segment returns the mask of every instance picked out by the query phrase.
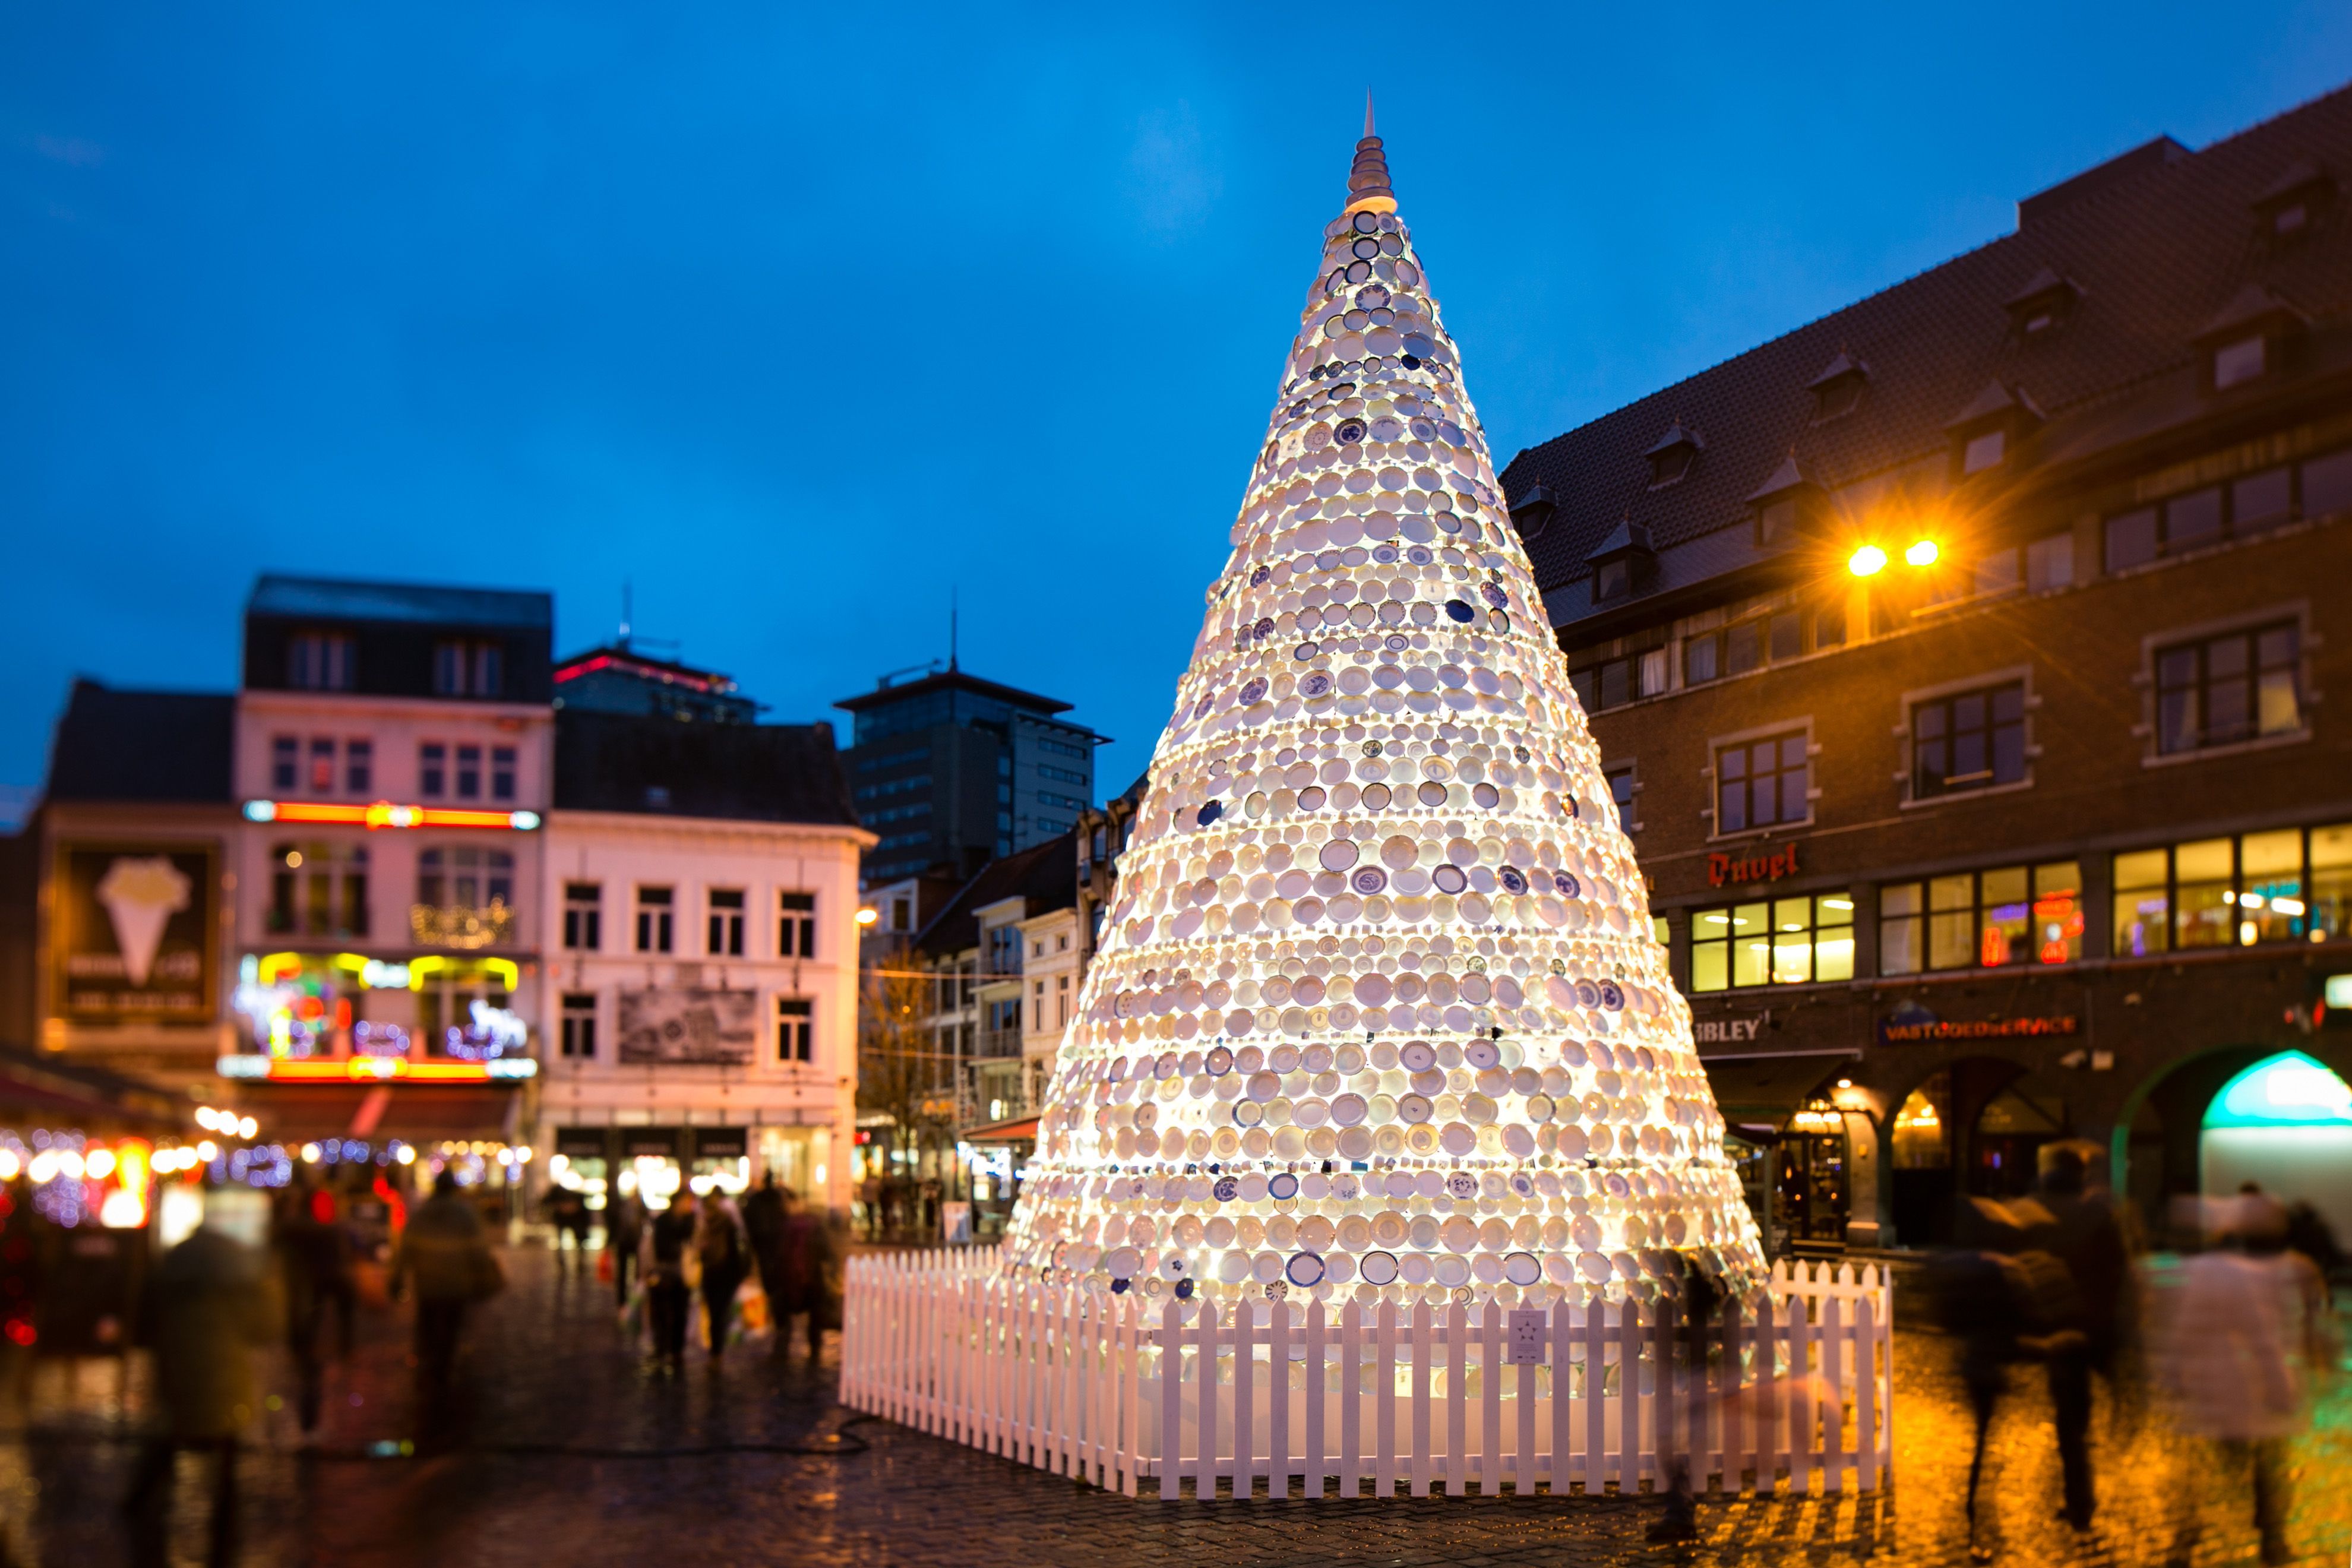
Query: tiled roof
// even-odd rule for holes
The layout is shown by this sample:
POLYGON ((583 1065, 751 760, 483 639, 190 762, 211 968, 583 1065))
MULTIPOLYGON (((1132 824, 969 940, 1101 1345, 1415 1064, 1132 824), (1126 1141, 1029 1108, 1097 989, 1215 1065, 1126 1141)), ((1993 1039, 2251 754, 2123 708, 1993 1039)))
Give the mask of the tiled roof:
POLYGON ((226 803, 231 798, 235 697, 224 694, 112 689, 88 679, 78 680, 55 732, 46 794, 48 800, 82 802, 226 803))
POLYGON ((552 626, 552 595, 541 592, 491 590, 407 584, 293 577, 267 574, 257 582, 247 613, 273 617, 385 622, 544 630, 552 626))
POLYGON ((829 725, 687 724, 674 719, 566 709, 557 714, 554 805, 558 809, 641 813, 685 817, 797 823, 856 827, 859 826, 829 725))
MULTIPOLYGON (((2305 182, 2314 171, 2352 172, 2352 87, 2338 90, 2191 154, 2152 143, 2023 202, 2021 229, 1517 455, 1500 479, 1508 498, 1545 485, 1557 507, 1528 547, 1556 625, 1584 613, 1589 555, 1622 519, 1648 526, 1659 551, 1749 523, 1751 500, 1790 457, 1813 480, 1834 489, 1947 449, 1948 421, 1990 383, 2013 390, 2022 404, 2056 421, 2192 365, 2200 335, 2249 286, 2263 286, 2317 326, 2352 320, 2352 230, 2339 200, 2335 221, 2275 251, 2258 244, 2252 205, 2284 181, 2305 182), (2009 310, 2020 295, 2063 280, 2081 291, 2074 310, 2047 341, 2021 339, 2009 310), (1818 422, 1808 388, 1840 354, 1868 366, 1868 384, 1853 412, 1818 422), (1645 455, 1674 423, 1706 431, 1706 444, 1681 481, 1653 491, 1645 455)), ((1763 556, 1752 544, 1717 552, 1726 571, 1763 556)))
POLYGON ((947 957, 976 946, 980 939, 976 910, 1019 895, 1025 900, 1024 918, 1075 905, 1076 898, 1076 838, 1074 831, 992 861, 982 868, 916 936, 914 949, 933 958, 947 957))

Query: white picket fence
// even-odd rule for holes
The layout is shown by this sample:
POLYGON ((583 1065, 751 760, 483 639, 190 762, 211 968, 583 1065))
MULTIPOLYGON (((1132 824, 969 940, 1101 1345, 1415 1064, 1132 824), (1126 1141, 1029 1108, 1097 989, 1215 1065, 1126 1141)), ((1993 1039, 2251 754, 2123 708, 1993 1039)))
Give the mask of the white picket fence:
POLYGON ((1781 1263, 1748 1300, 1718 1308, 1698 1358, 1674 1302, 1553 1306, 1542 1322, 1543 1343, 1512 1355, 1504 1309, 1360 1307, 1259 1300, 1249 1312, 1004 1280, 992 1247, 863 1256, 848 1265, 841 1397, 848 1406, 1132 1496, 1149 1478, 1161 1499, 1214 1497, 1222 1480, 1234 1497, 1358 1496, 1368 1479, 1375 1496, 1481 1492, 1658 1488, 1679 1455, 1701 1489, 1769 1492, 1784 1476, 1793 1492, 1876 1489, 1892 1469, 1890 1290, 1879 1268, 1781 1263))

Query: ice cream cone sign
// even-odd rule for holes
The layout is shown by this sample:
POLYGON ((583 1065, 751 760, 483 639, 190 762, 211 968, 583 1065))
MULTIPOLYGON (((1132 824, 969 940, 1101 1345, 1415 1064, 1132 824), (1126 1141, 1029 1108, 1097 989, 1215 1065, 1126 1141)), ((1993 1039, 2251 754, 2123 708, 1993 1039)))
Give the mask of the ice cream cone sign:
POLYGON ((124 857, 114 859, 96 888, 96 897, 107 910, 131 984, 142 987, 148 981, 165 929, 172 915, 190 907, 192 889, 190 879, 163 857, 140 858, 124 857))

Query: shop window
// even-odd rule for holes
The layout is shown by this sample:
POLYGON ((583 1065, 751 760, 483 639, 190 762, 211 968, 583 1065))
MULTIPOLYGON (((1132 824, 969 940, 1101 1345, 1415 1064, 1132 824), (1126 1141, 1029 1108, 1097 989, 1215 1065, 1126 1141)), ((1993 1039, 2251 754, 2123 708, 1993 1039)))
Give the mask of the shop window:
POLYGON ((714 889, 709 891, 707 952, 709 956, 740 957, 743 952, 745 896, 742 890, 714 889))
POLYGON ((2029 542, 2025 548, 2026 584, 2029 592, 2040 593, 2071 585, 2074 579, 2074 541, 2071 530, 2051 534, 2029 542))
POLYGON ((424 742, 419 747, 419 793, 426 798, 439 798, 446 793, 447 748, 443 742, 424 742))
POLYGON ((566 882, 564 889, 564 905, 562 921, 562 941, 565 950, 594 952, 601 949, 601 884, 594 882, 566 882))
POLYGON ((673 949, 674 889, 665 886, 640 886, 636 890, 635 933, 635 951, 642 952, 669 953, 673 949))
POLYGON ((509 803, 517 797, 517 751, 514 747, 498 746, 490 750, 490 784, 492 799, 509 803))
POLYGON ((372 740, 361 738, 348 740, 344 747, 346 791, 352 795, 364 795, 373 792, 372 740))
POLYGON ((776 1005, 778 1060, 805 1063, 813 1060, 813 1002, 803 998, 778 997, 776 1005))
POLYGON ((1706 993, 1756 986, 1842 981, 1853 977, 1853 899, 1843 892, 1764 900, 1696 910, 1692 917, 1692 991, 1706 993))
POLYGON ((1922 800, 2024 782, 2026 775, 2025 692, 2023 681, 2011 682, 1916 702, 1911 708, 1912 799, 1922 800))
POLYGON ((2084 925, 2079 864, 2071 861, 1993 868, 1882 887, 1880 890, 1880 972, 1888 975, 2037 963, 2056 965, 2079 960, 2084 925))
POLYGON ((596 1029, 597 998, 594 993, 567 993, 562 995, 560 1042, 560 1054, 564 1058, 593 1059, 596 1054, 596 1029))
POLYGON ((300 744, 298 737, 289 736, 273 737, 271 753, 271 788, 281 794, 290 794, 299 789, 300 744))
POLYGON ((2114 952, 2116 956, 2145 956, 2168 952, 2341 938, 2352 915, 2352 824, 2203 839, 2117 855, 2114 860, 2114 952))
MULTIPOLYGON (((808 892, 782 891, 778 894, 779 912, 779 956, 814 959, 816 955, 815 896, 808 892)), ((910 921, 907 900, 898 901, 895 929, 907 930, 910 921)))
POLYGON ((279 843, 271 850, 271 900, 267 917, 268 928, 276 934, 329 937, 364 937, 369 934, 368 851, 365 846, 316 841, 302 843, 279 843))
POLYGON ((2164 647, 2156 652, 2158 752, 2170 755, 2300 731, 2302 725, 2299 631, 2294 623, 2282 623, 2164 647))
POLYGON ((1718 747, 1715 754, 1717 805, 1716 835, 1720 836, 1809 820, 1811 815, 1808 736, 1802 730, 1718 747))
POLYGON ((355 683, 355 645, 351 636, 327 633, 308 633, 296 635, 288 644, 288 685, 297 690, 352 690, 355 683))
POLYGON ((430 976, 417 993, 419 1032, 430 1054, 457 1059, 483 1060, 520 1056, 528 1049, 528 1031, 515 1013, 508 984, 513 967, 495 962, 458 961, 430 976))
POLYGON ((1948 1076, 1939 1072, 1908 1096, 1896 1112, 1893 1129, 1892 1164, 1896 1170, 1947 1169, 1950 1160, 1948 1134, 1948 1076))
POLYGON ((513 938, 515 917, 512 855, 507 851, 466 845, 426 848, 418 858, 417 900, 411 911, 412 933, 420 945, 472 949, 502 944, 513 938))

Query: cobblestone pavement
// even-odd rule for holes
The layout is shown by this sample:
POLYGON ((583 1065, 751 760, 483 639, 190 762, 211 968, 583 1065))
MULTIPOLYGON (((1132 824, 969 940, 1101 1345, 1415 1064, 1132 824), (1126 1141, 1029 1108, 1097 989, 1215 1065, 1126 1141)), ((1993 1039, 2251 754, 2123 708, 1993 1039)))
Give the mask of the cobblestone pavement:
MULTIPOLYGON (((289 1368, 269 1356, 269 1384, 284 1399, 242 1461, 241 1562, 251 1564, 593 1564, 679 1561, 827 1565, 1177 1563, 1216 1568, 1288 1563, 1446 1564, 1935 1564, 1967 1562, 1960 1512, 1970 1434, 1947 1340, 1897 1332, 1897 1485, 1871 1497, 1707 1502, 1697 1547, 1647 1547, 1642 1539, 1659 1506, 1649 1498, 1156 1501, 1127 1500, 846 1412, 833 1403, 833 1370, 740 1346, 717 1373, 695 1359, 681 1380, 648 1379, 615 1331, 609 1287, 560 1275, 548 1253, 528 1247, 509 1257, 515 1286, 469 1329, 468 1387, 445 1448, 403 1454, 415 1431, 402 1313, 366 1317, 353 1362, 330 1374, 328 1426, 318 1452, 296 1451, 289 1368)), ((2099 1412, 2101 1522, 2080 1539, 2056 1520, 2058 1479, 2039 1381, 2021 1372, 1999 1420, 1988 1488, 2004 1563, 2127 1566, 2165 1562, 2182 1506, 2202 1506, 2210 1521, 2198 1563, 2252 1562, 2242 1480, 2232 1484, 2207 1453, 2099 1412)), ((118 1504, 133 1452, 122 1436, 144 1408, 141 1377, 121 1394, 113 1368, 40 1366, 0 1436, 0 1528, 12 1563, 102 1564, 128 1560, 118 1504)), ((2352 1550, 2352 1380, 2338 1376, 2295 1455, 2294 1542, 2306 1563, 2343 1563, 2352 1550)), ((184 1458, 173 1560, 204 1562, 207 1490, 195 1458, 184 1458)))

